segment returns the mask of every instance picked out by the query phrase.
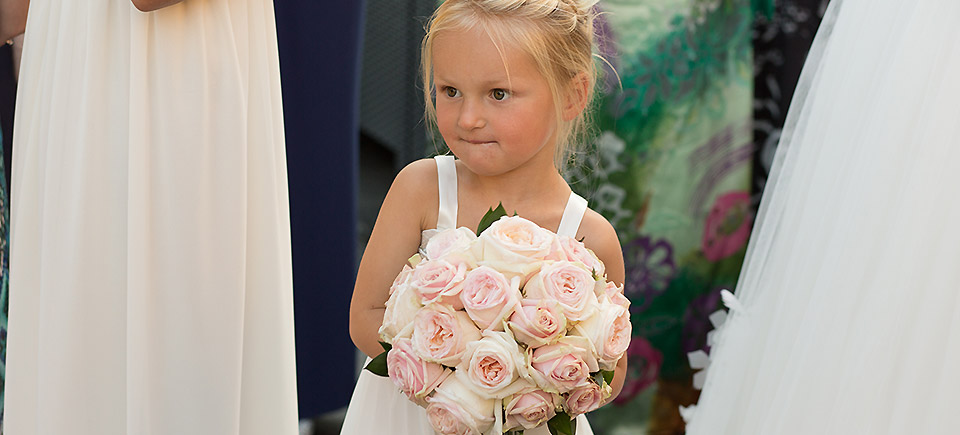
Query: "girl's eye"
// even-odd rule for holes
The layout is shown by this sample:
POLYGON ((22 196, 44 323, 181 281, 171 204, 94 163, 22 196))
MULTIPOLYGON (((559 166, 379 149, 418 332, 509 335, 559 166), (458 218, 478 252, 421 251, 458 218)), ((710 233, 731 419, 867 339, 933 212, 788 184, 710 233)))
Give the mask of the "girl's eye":
POLYGON ((444 87, 443 91, 447 97, 451 98, 455 98, 459 96, 459 92, 456 88, 450 87, 444 87))
POLYGON ((494 89, 491 93, 491 95, 495 100, 500 101, 506 99, 509 95, 507 91, 502 89, 494 89))

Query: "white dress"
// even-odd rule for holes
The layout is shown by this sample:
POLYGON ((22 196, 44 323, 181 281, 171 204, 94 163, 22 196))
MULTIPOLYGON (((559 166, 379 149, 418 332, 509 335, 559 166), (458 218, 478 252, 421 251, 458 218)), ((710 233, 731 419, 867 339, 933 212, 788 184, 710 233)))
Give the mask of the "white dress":
POLYGON ((686 430, 692 435, 755 434, 956 434, 960 425, 957 396, 960 391, 960 69, 960 3, 955 0, 833 0, 803 72, 752 238, 736 293, 739 300, 717 336, 700 401, 686 430))
POLYGON ((5 430, 6 435, 61 434, 120 435, 294 434, 298 433, 292 308, 292 275, 283 128, 275 21, 271 0, 190 0, 152 13, 137 12, 129 0, 31 0, 29 10, 17 102, 13 161, 10 305, 5 430))
MULTIPOLYGON (((394 435, 430 435, 434 432, 426 416, 425 409, 415 404, 402 394, 389 378, 377 376, 366 370, 362 370, 349 405, 341 431, 342 435, 361 435, 387 433, 394 435)), ((439 231, 456 227, 458 206, 457 197, 457 179, 455 162, 453 156, 437 156, 439 199, 439 208, 437 228, 422 231, 421 248, 425 247, 427 240, 439 231)), ((587 201, 572 192, 563 214, 557 233, 561 235, 575 236, 587 206, 587 201)), ((577 435, 592 435, 593 433, 585 416, 581 415, 577 419, 577 435)), ((548 435, 549 431, 544 426, 536 429, 524 431, 526 435, 548 435)))

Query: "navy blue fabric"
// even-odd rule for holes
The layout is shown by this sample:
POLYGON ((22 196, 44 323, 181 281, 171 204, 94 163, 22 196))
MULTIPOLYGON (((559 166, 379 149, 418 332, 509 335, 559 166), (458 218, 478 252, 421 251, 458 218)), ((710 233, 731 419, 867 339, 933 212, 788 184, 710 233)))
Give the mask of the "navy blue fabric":
POLYGON ((355 348, 348 336, 348 313, 356 266, 356 201, 358 162, 358 127, 359 75, 364 1, 336 2, 310 0, 276 0, 276 8, 283 93, 291 211, 299 407, 301 419, 346 406, 354 385, 355 348))

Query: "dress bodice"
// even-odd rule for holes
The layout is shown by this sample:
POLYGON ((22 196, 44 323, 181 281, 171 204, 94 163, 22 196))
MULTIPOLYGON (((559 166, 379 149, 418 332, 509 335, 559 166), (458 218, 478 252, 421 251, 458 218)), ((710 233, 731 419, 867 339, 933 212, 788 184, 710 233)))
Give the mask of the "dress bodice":
MULTIPOLYGON (((424 249, 429 239, 442 230, 456 228, 458 206, 457 189, 457 178, 455 158, 449 155, 434 157, 437 165, 438 175, 439 206, 438 217, 436 228, 423 230, 421 236, 420 250, 424 249)), ((587 207, 587 201, 572 191, 565 207, 560 224, 557 230, 557 235, 575 237, 587 207)))

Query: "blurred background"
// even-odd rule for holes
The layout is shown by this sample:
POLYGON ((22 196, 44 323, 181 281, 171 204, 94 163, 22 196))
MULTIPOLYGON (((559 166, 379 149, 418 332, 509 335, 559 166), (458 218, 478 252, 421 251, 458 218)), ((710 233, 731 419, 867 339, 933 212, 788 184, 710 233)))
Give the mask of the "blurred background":
MULTIPOLYGON (((573 188, 616 227, 624 250, 634 336, 628 352, 630 371, 623 391, 616 403, 588 415, 597 434, 683 434, 685 428, 677 407, 696 402, 701 374, 689 365, 688 353, 709 349, 710 314, 722 308, 719 291, 735 287, 754 214, 801 67, 828 0, 600 0, 597 28, 598 52, 609 62, 598 85, 595 134, 567 176, 573 188)), ((361 360, 348 335, 348 309, 357 265, 383 198, 395 174, 408 162, 436 153, 425 129, 418 77, 419 49, 424 23, 438 2, 434 0, 357 0, 346 2, 276 0, 287 143, 293 246, 298 379, 302 435, 337 434, 361 360)), ((7 169, 12 151, 10 142, 16 82, 16 49, 0 48, 0 121, 7 169)), ((0 281, 0 376, 3 370, 6 329, 6 258, 3 254, 0 281)), ((6 218, 0 219, 0 249, 6 249, 6 218)), ((3 186, 0 204, 5 217, 7 186, 3 186)))

